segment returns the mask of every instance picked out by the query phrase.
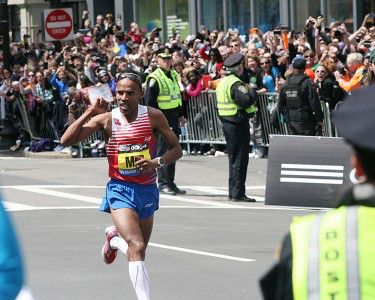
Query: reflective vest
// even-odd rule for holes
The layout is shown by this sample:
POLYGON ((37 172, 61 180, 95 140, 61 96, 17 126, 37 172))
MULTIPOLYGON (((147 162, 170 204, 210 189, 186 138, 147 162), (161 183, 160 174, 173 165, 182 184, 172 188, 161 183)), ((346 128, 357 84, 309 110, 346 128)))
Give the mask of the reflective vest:
POLYGON ((295 218, 290 228, 292 244, 293 257, 292 280, 294 299, 299 300, 315 299, 319 300, 366 300, 375 299, 375 208, 362 206, 344 206, 321 215, 312 215, 295 218))
MULTIPOLYGON (((232 74, 221 79, 217 86, 216 90, 217 106, 219 116, 232 116, 236 115, 238 109, 241 109, 235 102, 231 95, 231 87, 237 82, 243 82, 239 78, 232 74)), ((256 111, 256 107, 253 105, 245 109, 247 113, 252 113, 256 111)))
POLYGON ((149 75, 147 79, 153 78, 157 81, 159 89, 159 94, 157 98, 157 102, 160 109, 171 109, 176 108, 182 105, 181 93, 179 85, 179 81, 177 72, 175 70, 171 70, 171 76, 173 80, 167 77, 165 73, 159 68, 149 75))

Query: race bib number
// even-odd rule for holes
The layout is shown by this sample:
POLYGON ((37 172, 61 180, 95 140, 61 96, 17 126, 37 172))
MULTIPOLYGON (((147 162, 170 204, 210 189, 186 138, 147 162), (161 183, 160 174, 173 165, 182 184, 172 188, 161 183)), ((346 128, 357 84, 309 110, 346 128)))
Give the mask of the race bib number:
POLYGON ((131 145, 123 145, 119 146, 118 153, 118 166, 120 174, 130 176, 139 175, 139 171, 135 164, 137 156, 138 157, 147 159, 151 159, 150 153, 147 144, 135 144, 131 145))

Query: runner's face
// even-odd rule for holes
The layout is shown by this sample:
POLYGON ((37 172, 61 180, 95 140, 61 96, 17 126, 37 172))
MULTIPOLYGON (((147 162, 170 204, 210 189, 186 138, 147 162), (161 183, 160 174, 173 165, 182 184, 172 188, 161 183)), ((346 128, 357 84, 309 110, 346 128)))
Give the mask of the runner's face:
POLYGON ((140 100, 143 96, 143 92, 141 88, 137 84, 137 83, 133 81, 128 78, 124 78, 126 79, 121 80, 117 83, 116 94, 116 99, 118 103, 121 113, 125 116, 133 117, 137 115, 138 109, 138 105, 140 100))

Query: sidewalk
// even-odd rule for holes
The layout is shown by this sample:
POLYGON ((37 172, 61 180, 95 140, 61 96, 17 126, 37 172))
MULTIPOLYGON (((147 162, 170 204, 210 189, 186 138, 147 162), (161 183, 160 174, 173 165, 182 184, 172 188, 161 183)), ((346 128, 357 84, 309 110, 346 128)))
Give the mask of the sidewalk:
POLYGON ((53 159, 68 158, 72 158, 70 154, 64 154, 60 152, 53 151, 37 152, 30 152, 28 151, 26 152, 22 150, 15 151, 7 150, 0 150, 0 157, 19 157, 36 158, 53 159))

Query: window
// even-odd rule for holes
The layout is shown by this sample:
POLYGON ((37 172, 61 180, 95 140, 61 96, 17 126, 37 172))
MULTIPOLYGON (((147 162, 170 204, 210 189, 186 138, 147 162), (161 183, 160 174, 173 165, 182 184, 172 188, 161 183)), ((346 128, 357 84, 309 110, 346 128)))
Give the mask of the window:
POLYGON ((344 22, 346 25, 348 30, 352 30, 353 26, 353 0, 327 0, 327 23, 329 24, 330 22, 337 21, 344 22))
POLYGON ((202 13, 202 24, 206 26, 210 31, 217 29, 218 30, 223 30, 224 28, 223 6, 223 1, 221 0, 213 0, 211 1, 201 1, 202 5, 201 9, 202 13))
POLYGON ((160 27, 161 27, 160 12, 160 3, 159 1, 139 0, 137 2, 137 11, 138 15, 137 17, 139 28, 146 27, 147 31, 150 32, 153 28, 160 27))
POLYGON ((300 1, 296 1, 295 13, 296 15, 296 29, 300 31, 303 31, 305 27, 305 23, 309 16, 313 16, 311 17, 316 18, 321 14, 320 5, 320 1, 302 0, 298 0, 300 1))
POLYGON ((188 20, 189 22, 188 7, 188 0, 166 0, 165 4, 166 8, 166 12, 167 36, 171 37, 174 33, 179 34, 184 38, 189 34, 189 25, 188 20))
POLYGON ((280 25, 280 7, 279 0, 258 0, 256 1, 255 2, 256 6, 257 26, 260 29, 264 32, 271 30, 276 27, 280 25))
POLYGON ((229 17, 228 24, 229 28, 237 28, 239 31, 240 35, 247 35, 247 32, 250 27, 250 1, 248 0, 228 0, 228 19, 229 17))

